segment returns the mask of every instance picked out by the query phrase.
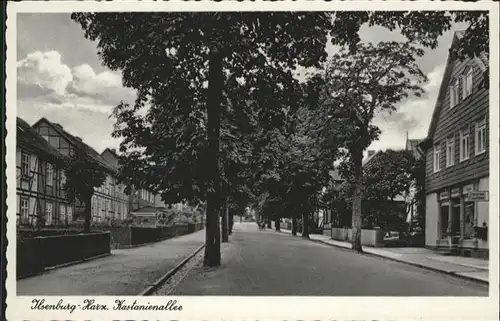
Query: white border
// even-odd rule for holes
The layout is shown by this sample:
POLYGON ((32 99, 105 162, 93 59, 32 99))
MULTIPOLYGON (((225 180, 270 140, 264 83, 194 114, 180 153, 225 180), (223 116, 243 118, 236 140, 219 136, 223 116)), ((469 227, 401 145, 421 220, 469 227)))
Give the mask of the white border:
MULTIPOLYGON (((172 1, 168 2, 136 1, 95 2, 90 1, 25 1, 7 3, 7 21, 6 40, 7 44, 6 77, 6 126, 8 130, 6 141, 6 151, 8 194, 8 217, 15 218, 16 198, 15 164, 16 102, 16 13, 25 12, 119 11, 287 11, 302 10, 315 11, 332 10, 490 10, 490 16, 490 175, 490 218, 489 222, 490 270, 490 296, 486 298, 456 297, 352 297, 183 297, 171 298, 153 297, 118 297, 106 296, 94 297, 98 301, 109 305, 117 299, 136 299, 141 302, 164 303, 170 299, 175 299, 184 306, 183 312, 150 312, 132 311, 122 312, 112 311, 88 312, 76 311, 72 314, 58 311, 33 311, 29 309, 32 297, 16 297, 15 262, 16 219, 10 219, 7 223, 7 235, 10 242, 7 249, 7 320, 55 319, 88 320, 126 319, 131 320, 160 319, 181 320, 190 319, 207 320, 266 319, 288 320, 311 319, 319 320, 370 319, 413 320, 417 319, 440 320, 494 320, 498 318, 499 289, 498 267, 499 223, 498 189, 499 161, 499 123, 498 62, 499 16, 498 5, 492 2, 466 3, 448 1, 444 2, 418 1, 414 2, 390 1, 372 1, 328 2, 316 1, 238 2, 224 3, 203 1, 199 2, 172 1)), ((78 303, 89 297, 61 297, 66 302, 78 303)), ((53 301, 57 297, 44 297, 53 301)))

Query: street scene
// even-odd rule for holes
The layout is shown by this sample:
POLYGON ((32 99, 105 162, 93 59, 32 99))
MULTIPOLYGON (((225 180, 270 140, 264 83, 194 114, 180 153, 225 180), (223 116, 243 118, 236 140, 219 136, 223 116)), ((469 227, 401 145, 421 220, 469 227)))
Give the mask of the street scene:
POLYGON ((17 14, 16 267, 17 296, 113 295, 163 296, 487 296, 490 279, 489 263, 490 185, 490 139, 489 94, 489 11, 412 11, 264 12, 127 12, 21 13, 17 14))

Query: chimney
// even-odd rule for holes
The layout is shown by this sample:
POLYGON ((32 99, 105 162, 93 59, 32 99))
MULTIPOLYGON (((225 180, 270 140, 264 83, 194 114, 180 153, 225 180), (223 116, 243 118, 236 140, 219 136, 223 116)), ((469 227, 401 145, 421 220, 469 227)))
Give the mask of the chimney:
POLYGON ((368 150, 368 156, 367 154, 368 158, 373 156, 375 153, 375 151, 373 150, 368 150))

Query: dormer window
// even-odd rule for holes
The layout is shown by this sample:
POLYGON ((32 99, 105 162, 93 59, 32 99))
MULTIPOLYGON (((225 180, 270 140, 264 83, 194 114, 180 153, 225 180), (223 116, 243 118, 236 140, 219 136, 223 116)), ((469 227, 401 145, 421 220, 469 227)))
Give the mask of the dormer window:
POLYGON ((460 98, 459 91, 459 82, 458 78, 453 78, 451 82, 450 83, 450 108, 452 108, 456 106, 459 102, 460 98))
POLYGON ((471 66, 467 66, 469 67, 466 67, 462 76, 463 82, 462 98, 464 99, 468 97, 468 96, 472 94, 473 84, 473 70, 471 66))

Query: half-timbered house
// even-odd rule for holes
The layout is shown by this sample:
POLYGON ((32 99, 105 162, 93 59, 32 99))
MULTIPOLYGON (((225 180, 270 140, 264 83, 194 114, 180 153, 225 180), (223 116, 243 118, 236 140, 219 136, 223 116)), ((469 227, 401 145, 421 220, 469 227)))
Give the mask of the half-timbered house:
MULTIPOLYGON (((116 188, 118 169, 100 156, 98 152, 83 142, 81 138, 72 135, 64 129, 61 125, 51 122, 44 118, 42 118, 33 125, 36 132, 47 141, 58 151, 62 154, 71 157, 77 151, 82 152, 92 160, 101 166, 106 173, 106 180, 100 187, 96 188, 91 201, 92 205, 91 211, 92 215, 92 222, 97 223, 109 224, 116 220, 123 220, 128 214, 128 207, 120 187, 116 188)), ((76 216, 83 217, 84 205, 77 202, 76 211, 76 216)))
POLYGON ((50 226, 66 225, 72 221, 75 208, 75 204, 67 200, 63 189, 65 178, 63 168, 65 156, 47 142, 25 121, 18 117, 17 122, 16 160, 17 182, 17 222, 19 227, 50 226))

